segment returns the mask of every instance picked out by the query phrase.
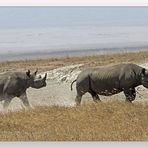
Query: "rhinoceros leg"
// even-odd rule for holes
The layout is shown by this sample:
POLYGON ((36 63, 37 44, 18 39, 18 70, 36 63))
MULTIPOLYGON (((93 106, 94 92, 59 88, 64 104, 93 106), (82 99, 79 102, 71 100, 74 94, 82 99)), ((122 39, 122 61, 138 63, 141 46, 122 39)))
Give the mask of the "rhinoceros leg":
POLYGON ((96 94, 95 92, 91 90, 91 91, 88 92, 90 93, 92 97, 94 102, 96 102, 96 103, 101 101, 98 95, 97 96, 97 92, 96 94))
POLYGON ((7 94, 4 98, 4 102, 3 106, 4 110, 7 110, 10 103, 13 97, 7 96, 7 94))
POLYGON ((136 94, 135 88, 131 88, 124 90, 124 93, 126 97, 126 101, 131 102, 134 100, 135 100, 136 94))
POLYGON ((88 87, 87 89, 88 86, 83 85, 85 86, 84 88, 82 84, 77 84, 76 88, 77 92, 77 95, 75 99, 76 105, 80 105, 82 97, 87 91, 88 93, 88 87))
POLYGON ((20 99, 23 103, 25 107, 29 108, 30 106, 27 96, 26 92, 24 93, 19 97, 20 99))
POLYGON ((75 97, 76 106, 80 105, 82 97, 82 95, 78 94, 77 93, 76 99, 75 97))

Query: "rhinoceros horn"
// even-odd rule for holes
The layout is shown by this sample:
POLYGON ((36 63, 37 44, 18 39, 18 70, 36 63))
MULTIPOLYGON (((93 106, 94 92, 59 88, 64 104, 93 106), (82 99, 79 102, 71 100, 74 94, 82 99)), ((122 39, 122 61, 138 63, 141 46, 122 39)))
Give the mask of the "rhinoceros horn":
POLYGON ((26 75, 30 77, 30 71, 29 69, 26 73, 26 75))
POLYGON ((46 73, 43 79, 43 81, 45 81, 47 77, 47 73, 46 73))

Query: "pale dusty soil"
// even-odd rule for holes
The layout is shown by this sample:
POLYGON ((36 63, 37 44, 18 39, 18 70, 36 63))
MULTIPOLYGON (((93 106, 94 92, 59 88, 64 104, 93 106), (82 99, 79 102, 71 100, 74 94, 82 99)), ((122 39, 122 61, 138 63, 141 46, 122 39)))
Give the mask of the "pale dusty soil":
MULTIPOLYGON (((42 105, 49 106, 53 105, 66 106, 74 106, 75 104, 75 97, 76 93, 75 86, 75 82, 73 86, 73 91, 70 90, 70 86, 71 82, 75 79, 80 72, 81 70, 82 64, 78 64, 76 65, 71 65, 64 67, 58 68, 53 70, 47 71, 48 75, 47 86, 43 88, 39 89, 28 88, 27 92, 29 100, 29 101, 32 107, 35 106, 44 106, 42 105)), ((140 86, 138 90, 139 94, 138 92, 135 102, 138 102, 136 101, 143 103, 146 101, 148 101, 148 90, 141 86, 140 86)), ((24 108, 21 101, 18 98, 14 98, 10 104, 9 109, 11 111, 20 110, 18 109, 24 108)), ((108 101, 112 99, 122 99, 124 102, 125 98, 122 92, 121 94, 114 95, 110 97, 108 97, 100 96, 101 100, 104 101, 108 101)), ((83 96, 82 103, 89 101, 92 101, 91 95, 87 94, 83 96)), ((148 68, 148 63, 142 63, 144 64, 139 64, 142 66, 148 68)), ((3 111, 2 106, 3 102, 0 102, 0 111, 3 111)), ((44 73, 40 73, 43 74, 44 76, 44 73)))

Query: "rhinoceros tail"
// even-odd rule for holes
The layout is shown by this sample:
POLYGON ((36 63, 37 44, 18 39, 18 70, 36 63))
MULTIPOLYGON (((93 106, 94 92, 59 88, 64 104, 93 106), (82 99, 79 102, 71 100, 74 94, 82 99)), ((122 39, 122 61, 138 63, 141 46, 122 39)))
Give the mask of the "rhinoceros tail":
POLYGON ((73 90, 72 86, 75 81, 76 83, 76 80, 74 80, 71 84, 71 92, 73 90))

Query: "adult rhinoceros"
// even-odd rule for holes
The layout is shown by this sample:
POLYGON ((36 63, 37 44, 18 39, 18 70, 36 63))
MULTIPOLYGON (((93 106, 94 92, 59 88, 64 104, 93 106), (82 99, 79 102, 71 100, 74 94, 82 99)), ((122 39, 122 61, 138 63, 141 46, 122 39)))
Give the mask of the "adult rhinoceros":
POLYGON ((31 87, 34 88, 38 89, 46 86, 46 79, 47 75, 46 73, 44 78, 40 77, 42 76, 37 76, 37 71, 32 74, 31 75, 30 70, 26 71, 28 72, 9 72, 1 74, 0 75, 0 101, 4 100, 4 104, 3 106, 6 110, 11 100, 15 97, 19 97, 22 101, 25 106, 28 107, 30 106, 29 103, 26 93, 27 88, 31 87))
POLYGON ((77 105, 79 105, 81 103, 81 99, 83 95, 87 92, 89 92, 92 96, 92 97, 95 102, 100 101, 98 94, 108 96, 119 93, 123 91, 125 95, 127 101, 131 102, 135 99, 136 95, 135 87, 142 85, 147 88, 148 88, 148 70, 135 64, 128 63, 130 64, 120 64, 108 67, 100 68, 96 68, 88 69, 83 71, 78 75, 77 79, 72 82, 71 87, 71 91, 72 89, 72 85, 76 80, 76 85, 77 95, 75 100, 77 105))

